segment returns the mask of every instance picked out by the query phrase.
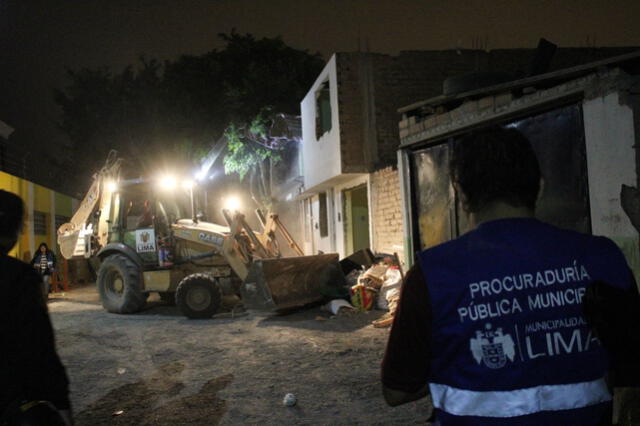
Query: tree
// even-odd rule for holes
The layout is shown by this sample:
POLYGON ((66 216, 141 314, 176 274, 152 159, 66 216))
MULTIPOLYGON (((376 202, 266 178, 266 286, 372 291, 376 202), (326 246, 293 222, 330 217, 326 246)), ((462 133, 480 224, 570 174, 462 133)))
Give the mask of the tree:
POLYGON ((224 159, 225 173, 238 175, 242 181, 248 175, 248 186, 253 199, 260 207, 268 210, 273 202, 271 195, 272 180, 271 171, 280 161, 282 152, 286 147, 282 142, 271 137, 269 130, 276 113, 285 113, 298 115, 300 102, 321 70, 323 63, 320 56, 286 46, 280 38, 255 40, 250 34, 242 35, 232 32, 229 36, 220 34, 232 46, 225 51, 223 64, 233 64, 234 84, 228 94, 232 102, 242 103, 245 109, 232 117, 225 133, 228 151, 224 159), (254 93, 250 98, 245 99, 247 93, 254 93))
POLYGON ((272 182, 272 169, 281 159, 281 153, 285 148, 281 141, 270 137, 270 126, 273 116, 270 107, 265 107, 251 122, 247 127, 238 127, 233 123, 228 127, 225 133, 228 152, 224 159, 225 174, 237 173, 242 181, 248 174, 249 178, 248 187, 253 200, 257 203, 260 208, 267 210, 271 209, 273 202, 271 194, 272 182))
MULTIPOLYGON (((223 49, 210 51, 202 55, 184 55, 175 60, 160 62, 142 57, 139 64, 131 65, 116 73, 105 67, 97 69, 68 70, 69 85, 55 92, 55 99, 62 110, 60 126, 71 142, 72 148, 68 161, 87 176, 99 167, 110 149, 117 149, 143 174, 148 170, 156 170, 159 164, 175 162, 175 153, 204 153, 225 131, 229 138, 228 146, 231 166, 227 172, 256 180, 255 170, 264 168, 255 161, 277 160, 276 149, 260 146, 262 127, 270 121, 270 111, 298 114, 299 103, 323 66, 321 56, 287 46, 280 37, 257 39, 250 34, 232 33, 218 35, 226 43, 223 49)), ((185 168, 190 159, 184 158, 185 168)))

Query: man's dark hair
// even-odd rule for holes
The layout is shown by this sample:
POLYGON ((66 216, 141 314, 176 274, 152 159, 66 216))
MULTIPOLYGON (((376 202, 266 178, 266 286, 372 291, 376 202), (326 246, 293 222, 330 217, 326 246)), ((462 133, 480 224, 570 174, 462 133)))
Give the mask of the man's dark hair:
MULTIPOLYGON (((21 198, 14 194, 0 189, 0 238, 7 239, 11 239, 15 238, 20 229, 24 212, 24 207, 21 198)), ((4 247, 4 249, 10 249, 11 247, 4 247)))
POLYGON ((462 192, 463 206, 467 212, 477 212, 492 202, 501 201, 516 207, 526 207, 534 210, 540 186, 540 171, 538 161, 529 141, 515 128, 503 128, 496 126, 470 133, 454 143, 449 167, 452 181, 457 190, 462 192))

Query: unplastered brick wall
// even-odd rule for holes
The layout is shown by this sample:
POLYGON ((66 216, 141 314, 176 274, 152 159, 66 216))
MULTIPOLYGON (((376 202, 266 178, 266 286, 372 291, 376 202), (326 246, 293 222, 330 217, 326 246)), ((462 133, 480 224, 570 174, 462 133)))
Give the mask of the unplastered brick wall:
POLYGON ((397 170, 390 166, 371 174, 371 214, 373 238, 373 244, 372 251, 379 253, 387 253, 391 254, 397 252, 402 263, 406 264, 404 253, 403 235, 402 214, 399 174, 397 170))
MULTIPOLYGON (((422 63, 423 71, 433 76, 438 83, 437 90, 432 97, 442 94, 442 84, 446 78, 477 71, 497 71, 509 73, 516 79, 524 77, 529 63, 535 54, 535 49, 499 49, 486 52, 475 50, 447 51, 431 52, 431 60, 427 63, 422 63)), ((411 142, 407 138, 437 127, 447 126, 453 123, 466 120, 471 116, 488 115, 505 108, 514 100, 509 92, 501 95, 487 97, 480 100, 467 102, 457 109, 447 112, 441 112, 425 117, 417 117, 409 116, 399 122, 399 135, 403 143, 411 142)), ((559 48, 554 56, 548 71, 553 71, 562 69, 636 51, 638 47, 622 47, 616 48, 605 47, 601 48, 559 48)), ((422 55, 416 55, 413 60, 417 62, 422 55)), ((424 53, 422 52, 405 52, 409 53, 424 53)), ((412 103, 408 102, 405 106, 412 103)))
MULTIPOLYGON (((487 51, 482 50, 457 49, 432 51, 404 51, 395 56, 368 52, 337 52, 337 77, 342 169, 343 173, 369 172, 395 163, 399 144, 398 123, 401 117, 397 110, 404 106, 442 94, 442 85, 445 78, 477 71, 498 71, 510 73, 516 76, 523 76, 534 54, 535 49, 506 49, 487 51)), ((552 62, 551 70, 596 60, 628 52, 633 48, 559 48, 552 62)))
POLYGON ((529 94, 515 98, 511 92, 504 92, 488 95, 475 100, 468 100, 458 107, 448 111, 443 111, 422 117, 412 116, 406 118, 400 122, 400 137, 404 144, 408 144, 423 141, 465 127, 481 125, 491 119, 502 116, 507 117, 525 109, 529 109, 547 105, 559 99, 566 99, 579 93, 585 93, 586 97, 617 85, 621 72, 620 68, 611 70, 596 72, 546 89, 534 90, 529 94))
POLYGON ((399 139, 397 123, 400 118, 398 109, 416 101, 440 95, 442 91, 442 83, 445 78, 451 75, 463 74, 474 70, 484 52, 447 50, 449 51, 405 51, 396 56, 386 56, 375 59, 375 109, 376 127, 378 142, 378 157, 376 166, 384 166, 397 163, 396 153, 399 143, 399 139))
POLYGON ((368 171, 364 156, 364 136, 362 128, 363 106, 361 85, 362 63, 361 59, 362 53, 338 53, 337 57, 338 111, 339 115, 341 166, 343 173, 358 173, 368 171))

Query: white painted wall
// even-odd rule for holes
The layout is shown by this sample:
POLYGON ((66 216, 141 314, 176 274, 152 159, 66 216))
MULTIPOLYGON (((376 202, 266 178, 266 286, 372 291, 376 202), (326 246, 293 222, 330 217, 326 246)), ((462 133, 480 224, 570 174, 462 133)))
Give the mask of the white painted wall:
POLYGON ((315 194, 310 198, 312 214, 311 217, 312 239, 312 251, 306 254, 315 254, 319 251, 326 253, 331 253, 335 252, 335 247, 336 243, 335 234, 336 227, 333 218, 335 216, 334 193, 333 189, 326 189, 327 215, 327 221, 328 231, 327 236, 321 237, 319 221, 320 223, 319 195, 315 194))
POLYGON ((307 198, 302 200, 302 209, 303 239, 303 245, 302 249, 305 254, 308 255, 314 254, 315 252, 313 240, 313 221, 311 205, 312 200, 311 196, 307 198))
POLYGON ((593 234, 606 236, 614 240, 623 250, 633 269, 638 273, 640 265, 640 256, 638 248, 638 234, 622 209, 620 201, 621 184, 626 184, 632 186, 636 186, 636 172, 634 144, 635 139, 632 107, 619 103, 619 94, 616 92, 583 102, 584 121, 592 228, 593 234))
POLYGON ((338 102, 336 57, 334 54, 320 74, 301 103, 302 136, 303 138, 302 149, 304 185, 307 190, 341 173, 340 138, 338 102), (315 94, 319 87, 328 79, 330 87, 331 111, 332 124, 331 130, 323 135, 318 141, 316 137, 316 104, 315 94))

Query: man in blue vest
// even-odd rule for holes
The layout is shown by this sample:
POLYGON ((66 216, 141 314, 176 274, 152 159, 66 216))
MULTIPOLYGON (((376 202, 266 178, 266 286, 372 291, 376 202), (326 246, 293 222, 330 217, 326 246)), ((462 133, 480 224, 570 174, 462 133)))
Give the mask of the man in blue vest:
POLYGON ((494 127, 469 135, 453 146, 450 167, 452 182, 474 229, 458 238, 418 253, 416 264, 407 274, 382 365, 383 394, 387 403, 393 406, 416 400, 431 393, 437 425, 599 425, 611 422, 611 379, 630 378, 629 371, 637 371, 640 356, 629 351, 637 343, 640 320, 640 301, 635 281, 622 253, 611 240, 557 228, 534 219, 535 205, 540 188, 540 172, 536 157, 527 139, 516 130, 494 127))

